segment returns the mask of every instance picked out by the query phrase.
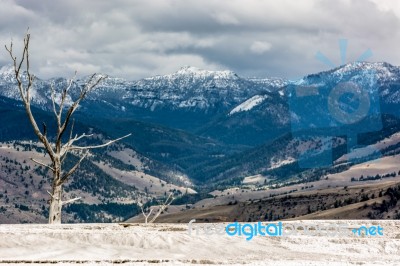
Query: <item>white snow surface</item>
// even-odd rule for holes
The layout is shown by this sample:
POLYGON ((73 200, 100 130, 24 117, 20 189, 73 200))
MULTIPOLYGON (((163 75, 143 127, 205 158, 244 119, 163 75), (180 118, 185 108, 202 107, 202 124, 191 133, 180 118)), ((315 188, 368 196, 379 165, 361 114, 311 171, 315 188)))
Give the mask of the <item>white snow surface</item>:
POLYGON ((289 156, 288 158, 281 160, 275 160, 275 158, 272 158, 270 162, 270 168, 268 168, 269 170, 278 168, 284 165, 292 163, 296 161, 295 159, 289 156))
POLYGON ((244 111, 248 111, 252 109, 256 106, 260 104, 266 99, 269 97, 266 95, 256 95, 248 99, 230 111, 229 115, 231 115, 235 113, 244 111))
MULTIPOLYGON (((302 234, 283 237, 255 236, 252 240, 246 241, 243 236, 211 235, 197 234, 188 235, 188 224, 132 224, 128 228, 118 224, 33 225, 0 225, 0 264, 17 265, 55 265, 101 265, 113 265, 117 263, 125 265, 244 265, 397 265, 400 261, 400 221, 390 220, 343 220, 339 221, 327 220, 297 221, 295 222, 307 225, 331 226, 345 223, 349 229, 365 226, 379 225, 384 228, 384 236, 333 236, 321 235, 309 236, 302 234)), ((284 224, 294 223, 285 221, 284 224)))

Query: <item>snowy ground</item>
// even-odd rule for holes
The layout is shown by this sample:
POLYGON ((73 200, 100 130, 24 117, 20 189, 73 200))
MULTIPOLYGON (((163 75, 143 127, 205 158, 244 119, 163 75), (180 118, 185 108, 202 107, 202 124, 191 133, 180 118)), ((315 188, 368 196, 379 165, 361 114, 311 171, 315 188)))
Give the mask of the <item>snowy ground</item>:
MULTIPOLYGON (((46 265, 68 265, 72 264, 95 265, 113 265, 119 263, 126 265, 185 265, 189 264, 250 265, 400 265, 400 221, 339 221, 347 224, 351 228, 356 228, 362 225, 370 226, 379 225, 384 228, 384 236, 359 236, 353 235, 345 237, 333 236, 307 236, 301 233, 297 236, 278 237, 262 236, 256 236, 251 240, 247 242, 243 236, 188 234, 188 224, 165 224, 145 225, 133 224, 127 227, 116 224, 87 224, 54 226, 42 225, 0 225, 0 264, 21 265, 31 265, 35 264, 46 265)), ((296 221, 309 225, 336 225, 338 221, 296 221)))

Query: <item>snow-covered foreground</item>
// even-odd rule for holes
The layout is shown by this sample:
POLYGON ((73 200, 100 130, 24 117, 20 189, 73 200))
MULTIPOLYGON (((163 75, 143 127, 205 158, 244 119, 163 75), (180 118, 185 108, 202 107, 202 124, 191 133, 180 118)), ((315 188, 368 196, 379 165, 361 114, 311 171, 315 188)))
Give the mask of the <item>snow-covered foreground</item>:
MULTIPOLYGON (((56 262, 60 265, 80 264, 87 265, 111 265, 119 263, 126 265, 167 265, 206 264, 239 265, 243 264, 252 265, 400 265, 400 221, 340 221, 295 221, 304 225, 333 226, 339 223, 348 225, 349 229, 364 225, 368 226, 379 225, 384 228, 384 236, 359 236, 353 235, 344 237, 340 236, 309 236, 302 234, 284 237, 256 236, 248 242, 243 236, 188 234, 188 224, 156 224, 152 225, 134 224, 126 227, 116 224, 87 224, 50 226, 46 225, 0 225, 0 264, 22 265, 40 263, 44 265, 52 265, 56 262)), ((284 222, 285 225, 292 222, 284 222)))

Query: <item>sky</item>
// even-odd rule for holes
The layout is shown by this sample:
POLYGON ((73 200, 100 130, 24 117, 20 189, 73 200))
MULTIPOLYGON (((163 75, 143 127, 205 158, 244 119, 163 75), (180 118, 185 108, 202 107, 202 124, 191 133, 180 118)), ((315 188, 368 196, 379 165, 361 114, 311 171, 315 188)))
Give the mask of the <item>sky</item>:
MULTIPOLYGON (((231 70, 244 77, 279 77, 292 79, 332 68, 315 58, 316 53, 320 52, 330 59, 335 66, 342 64, 339 46, 339 39, 347 39, 346 62, 354 61, 369 48, 373 54, 367 61, 383 61, 400 66, 400 1, 396 0, 214 0, 103 0, 71 0, 65 1, 57 0, 25 1, 0 0, 0 41, 1 47, 13 40, 16 52, 21 47, 22 39, 28 28, 31 35, 30 52, 32 72, 37 76, 43 78, 72 76, 76 70, 80 76, 98 72, 131 80, 172 73, 187 65, 210 70, 231 70)), ((10 64, 10 58, 6 51, 0 49, 0 66, 10 64)))

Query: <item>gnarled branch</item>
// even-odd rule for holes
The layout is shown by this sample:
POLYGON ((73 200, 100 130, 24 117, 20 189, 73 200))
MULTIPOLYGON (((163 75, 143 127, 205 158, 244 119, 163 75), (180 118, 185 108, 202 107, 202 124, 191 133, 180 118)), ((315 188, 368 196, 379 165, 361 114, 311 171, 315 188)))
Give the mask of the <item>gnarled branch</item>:
POLYGON ((81 199, 81 197, 78 197, 64 201, 62 201, 62 205, 64 205, 69 204, 81 199))
POLYGON ((148 222, 148 219, 150 216, 153 210, 153 209, 150 208, 150 210, 148 214, 146 215, 144 208, 143 210, 143 206, 141 203, 140 207, 143 215, 145 219, 145 224, 149 223, 148 222))
POLYGON ((111 144, 128 137, 132 135, 131 133, 122 137, 112 140, 109 141, 103 144, 98 145, 86 146, 68 146, 66 148, 64 144, 64 146, 66 150, 82 150, 95 149, 105 147, 110 145, 111 144))
POLYGON ((32 158, 30 158, 32 161, 38 164, 50 169, 50 170, 54 171, 54 168, 44 163, 32 158))
POLYGON ((85 159, 88 154, 88 152, 86 152, 72 168, 65 174, 61 177, 58 184, 60 185, 62 184, 67 180, 69 176, 73 174, 79 166, 81 162, 85 159))
POLYGON ((34 76, 30 73, 29 50, 30 35, 31 34, 27 33, 24 39, 24 44, 22 56, 18 64, 17 59, 13 52, 13 44, 12 40, 9 47, 5 46, 12 60, 16 79, 21 98, 24 104, 27 115, 36 135, 37 135, 39 139, 44 145, 52 161, 55 159, 55 154, 53 149, 45 134, 41 132, 33 115, 31 110, 30 101, 30 90, 33 84, 34 76), (26 71, 28 78, 28 84, 24 85, 21 78, 21 68, 25 61, 26 71))
POLYGON ((150 221, 149 223, 153 223, 158 217, 165 209, 168 206, 172 203, 174 199, 173 194, 174 193, 170 193, 168 197, 162 205, 160 205, 160 207, 158 211, 150 221))

